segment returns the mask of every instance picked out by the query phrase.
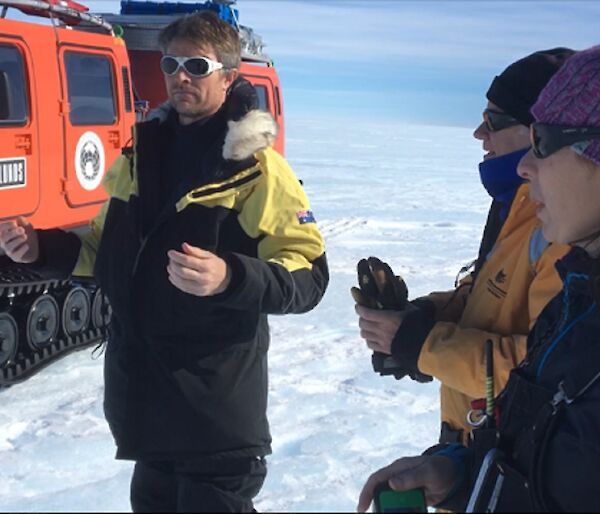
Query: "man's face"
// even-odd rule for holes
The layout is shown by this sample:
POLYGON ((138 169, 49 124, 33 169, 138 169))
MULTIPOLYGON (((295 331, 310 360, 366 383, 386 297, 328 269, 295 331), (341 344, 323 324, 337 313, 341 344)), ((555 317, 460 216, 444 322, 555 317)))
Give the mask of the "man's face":
MULTIPOLYGON (((529 137, 529 129, 524 125, 517 125, 493 132, 488 129, 485 122, 482 122, 476 129, 473 134, 475 138, 483 142, 483 148, 486 153, 484 156, 484 160, 495 158, 526 148, 530 146, 529 137)), ((497 106, 489 101, 486 108, 492 110, 499 112, 505 112, 497 106)))
MULTIPOLYGON (((189 124, 206 117, 210 116, 219 110, 225 100, 227 91, 237 76, 237 70, 218 70, 205 77, 195 77, 189 74, 181 65, 174 75, 165 75, 165 80, 169 101, 179 115, 180 122, 185 125, 189 124)), ((175 39, 168 46, 164 54, 177 57, 194 57, 203 56, 214 61, 218 60, 211 45, 201 46, 185 39, 175 39)))

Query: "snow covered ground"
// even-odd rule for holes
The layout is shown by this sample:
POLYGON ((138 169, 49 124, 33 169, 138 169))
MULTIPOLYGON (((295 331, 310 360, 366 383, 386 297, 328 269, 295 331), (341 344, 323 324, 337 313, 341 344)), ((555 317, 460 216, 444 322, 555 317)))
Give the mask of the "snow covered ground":
MULTIPOLYGON (((320 307, 303 316, 273 317, 270 359, 270 418, 274 442, 267 481, 256 502, 258 511, 354 511, 360 487, 371 472, 401 456, 415 454, 436 441, 439 431, 437 384, 423 385, 376 375, 370 368, 370 353, 360 338, 349 289, 355 282, 355 264, 360 258, 374 255, 390 263, 396 272, 405 277, 413 297, 452 286, 456 272, 475 256, 489 200, 478 179, 477 165, 483 153, 468 129, 408 125, 324 120, 290 120, 287 129, 287 157, 304 183, 326 241, 331 273, 330 287, 320 307)), ((0 511, 129 511, 128 493, 131 463, 113 461, 114 446, 102 413, 102 360, 92 360, 88 349, 59 361, 25 383, 0 393, 0 511)))

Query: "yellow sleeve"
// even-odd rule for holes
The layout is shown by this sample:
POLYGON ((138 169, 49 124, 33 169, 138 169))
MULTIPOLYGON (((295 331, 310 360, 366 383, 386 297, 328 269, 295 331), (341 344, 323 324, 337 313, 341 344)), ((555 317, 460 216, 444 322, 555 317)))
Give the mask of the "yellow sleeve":
POLYGON ((301 269, 312 269, 313 262, 325 252, 324 242, 312 215, 309 202, 303 187, 285 160, 272 149, 266 149, 257 155, 265 177, 254 190, 245 203, 239 217, 240 224, 246 233, 254 238, 260 238, 258 249, 258 256, 261 260, 279 264, 291 272, 301 269))
MULTIPOLYGON (((525 356, 527 348, 527 334, 516 334, 502 335, 488 331, 471 328, 462 328, 458 324, 449 322, 438 322, 430 332, 422 348, 418 362, 418 367, 422 372, 433 376, 449 387, 473 398, 482 397, 485 391, 485 344, 488 339, 493 340, 494 356, 494 384, 496 393, 501 391, 506 384, 510 371, 520 363, 525 356)), ((540 313, 550 300, 562 290, 562 283, 556 271, 554 264, 556 260, 564 255, 567 249, 560 245, 550 245, 536 264, 536 272, 528 291, 529 313, 529 325, 532 327, 540 313)))
MULTIPOLYGON (((80 236, 82 244, 77 262, 72 273, 74 276, 87 277, 93 277, 96 255, 99 247, 106 216, 110 202, 110 198, 102 206, 95 218, 91 220, 89 230, 80 236)), ((103 186, 109 197, 117 197, 125 201, 127 201, 133 189, 133 183, 130 171, 130 159, 124 156, 120 156, 108 170, 103 182, 103 186)))
POLYGON ((458 322, 464 310, 469 292, 472 284, 472 277, 470 275, 461 280, 461 281, 456 289, 445 291, 433 292, 426 296, 419 298, 432 302, 435 307, 435 321, 441 321, 458 322))
POLYGON ((311 309, 321 300, 328 283, 328 270, 323 239, 318 229, 303 188, 285 160, 272 149, 267 149, 256 154, 263 175, 240 205, 238 219, 243 230, 252 238, 259 241, 256 258, 238 253, 228 255, 228 262, 240 280, 227 299, 227 305, 231 308, 249 309, 258 307, 262 313, 273 314, 300 313, 311 309))

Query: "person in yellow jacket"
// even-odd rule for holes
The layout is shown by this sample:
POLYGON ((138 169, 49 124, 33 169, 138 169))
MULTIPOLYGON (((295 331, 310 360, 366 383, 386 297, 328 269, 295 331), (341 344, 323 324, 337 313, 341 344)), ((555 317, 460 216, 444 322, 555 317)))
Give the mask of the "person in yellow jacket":
POLYGON ((412 377, 433 376, 441 382, 441 442, 468 442, 468 435, 478 420, 472 409, 472 400, 485 397, 486 369, 484 350, 486 341, 491 340, 493 345, 495 391, 503 390, 510 372, 525 356, 527 333, 543 308, 562 288, 561 281, 553 264, 568 251, 564 245, 549 245, 543 238, 536 215, 536 205, 528 199, 528 184, 523 184, 516 172, 518 163, 529 147, 529 126, 533 120, 529 110, 550 78, 574 52, 563 47, 534 53, 512 64, 494 79, 487 93, 488 103, 483 115, 484 120, 474 133, 474 137, 482 141, 485 155, 480 167, 482 183, 493 199, 480 247, 478 258, 472 263, 473 271, 455 290, 435 293, 413 301, 402 312, 374 310, 356 305, 361 335, 372 350, 393 356, 399 367, 412 377))

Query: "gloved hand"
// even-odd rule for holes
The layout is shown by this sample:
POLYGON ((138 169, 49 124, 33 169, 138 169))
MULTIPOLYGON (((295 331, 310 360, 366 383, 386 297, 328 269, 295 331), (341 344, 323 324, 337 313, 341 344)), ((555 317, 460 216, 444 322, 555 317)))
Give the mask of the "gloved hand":
POLYGON ((357 265, 358 281, 360 289, 355 287, 351 288, 352 295, 357 303, 375 309, 395 310, 400 311, 405 309, 408 297, 408 290, 404 281, 401 277, 395 276, 389 265, 375 257, 370 257, 367 259, 361 259, 357 265))
MULTIPOLYGON (((361 259, 357 265, 358 281, 360 288, 352 287, 351 293, 356 303, 372 309, 377 309, 401 311, 406 308, 408 301, 408 289, 403 279, 395 275, 388 264, 375 257, 370 257, 366 259, 361 259)), ((433 379, 428 375, 424 375, 417 370, 410 370, 405 367, 392 356, 379 352, 374 352, 372 356, 372 363, 374 371, 378 372, 381 376, 392 375, 399 380, 409 374, 413 380, 421 382, 428 382, 433 379)))
MULTIPOLYGON (((351 293, 356 303, 374 309, 403 310, 407 302, 408 292, 406 285, 400 277, 396 277, 388 265, 374 256, 367 259, 362 259, 357 263, 358 283, 361 288, 351 287, 351 293)), ((408 370, 404 369, 392 356, 379 352, 374 352, 372 356, 372 363, 374 371, 378 372, 381 376, 392 375, 399 380, 408 374, 408 370)))

